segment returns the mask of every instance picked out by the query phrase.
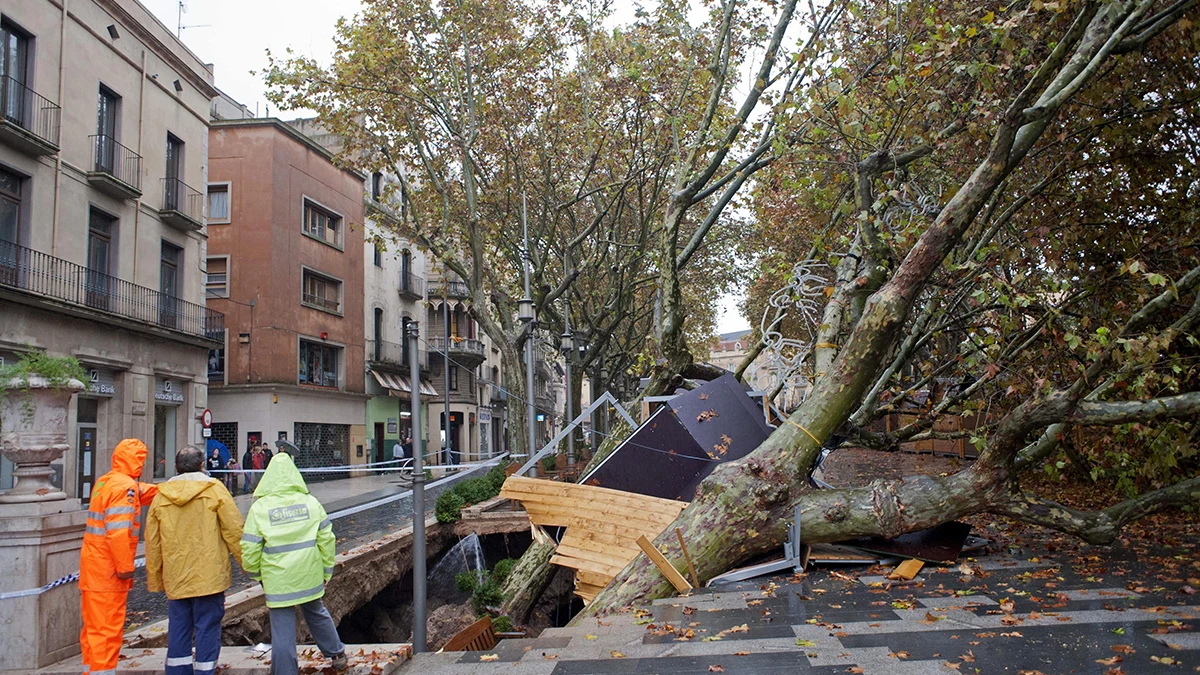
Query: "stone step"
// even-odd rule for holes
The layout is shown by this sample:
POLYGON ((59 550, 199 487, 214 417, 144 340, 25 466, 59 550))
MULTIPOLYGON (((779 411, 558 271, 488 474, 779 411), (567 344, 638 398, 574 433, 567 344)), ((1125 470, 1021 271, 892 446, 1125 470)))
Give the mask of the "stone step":
MULTIPOLYGON (((395 672, 408 660, 411 653, 411 644, 370 644, 366 645, 347 645, 346 649, 351 675, 389 675, 395 672)), ((221 675, 268 675, 270 654, 258 655, 248 651, 243 647, 223 647, 218 662, 221 675)), ((167 650, 160 648, 122 649, 118 670, 122 675, 160 675, 163 671, 167 650)), ((302 645, 297 648, 300 672, 319 672, 330 663, 311 645, 302 645)), ((77 657, 34 671, 34 675, 78 675, 82 669, 81 657, 77 657)))

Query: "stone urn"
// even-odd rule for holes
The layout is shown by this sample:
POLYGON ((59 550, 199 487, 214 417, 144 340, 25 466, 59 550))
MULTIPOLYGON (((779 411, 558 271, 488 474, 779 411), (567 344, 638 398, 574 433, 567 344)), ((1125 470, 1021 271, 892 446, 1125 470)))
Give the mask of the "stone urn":
POLYGON ((16 378, 6 383, 6 394, 0 404, 0 452, 16 465, 13 472, 15 487, 0 495, 0 503, 23 503, 62 500, 68 496, 58 488, 54 487, 51 481, 54 471, 49 465, 69 450, 67 421, 69 401, 74 394, 85 389, 84 384, 72 378, 63 386, 53 386, 47 379, 31 374, 27 384, 16 378))

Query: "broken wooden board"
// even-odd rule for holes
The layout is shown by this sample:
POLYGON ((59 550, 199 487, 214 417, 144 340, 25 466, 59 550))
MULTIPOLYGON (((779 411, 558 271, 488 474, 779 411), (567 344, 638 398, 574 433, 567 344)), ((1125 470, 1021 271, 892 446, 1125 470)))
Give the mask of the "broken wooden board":
POLYGON ((516 476, 511 476, 504 483, 500 495, 521 502, 535 527, 566 527, 565 531, 550 562, 576 570, 576 594, 588 602, 642 551, 636 543, 639 537, 653 538, 666 529, 687 504, 681 502, 599 487, 516 476))
POLYGON ((924 565, 923 561, 915 559, 908 559, 903 562, 894 569, 892 573, 888 575, 888 579, 901 579, 906 581, 910 581, 917 575, 924 565))
POLYGON ((655 565, 664 576, 675 588, 680 593, 685 593, 692 589, 692 585, 685 579, 653 544, 648 538, 643 535, 637 539, 636 543, 655 565))

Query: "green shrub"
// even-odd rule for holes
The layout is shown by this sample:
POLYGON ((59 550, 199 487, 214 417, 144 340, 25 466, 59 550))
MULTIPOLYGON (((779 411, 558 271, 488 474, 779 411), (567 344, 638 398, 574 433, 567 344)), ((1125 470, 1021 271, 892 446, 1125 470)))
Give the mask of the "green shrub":
POLYGON ((489 499, 495 495, 491 488, 489 482, 482 478, 469 478, 458 483, 452 490, 462 498, 466 504, 471 505, 480 503, 489 499))
POLYGON ((493 619, 493 629, 497 632, 511 632, 513 629, 513 625, 511 619, 506 616, 500 616, 493 619))
POLYGON ((557 465, 557 456, 551 455, 546 457, 541 460, 541 465, 546 472, 550 472, 554 471, 557 465))
POLYGON ((498 583, 503 584, 511 573, 518 561, 517 559, 507 558, 497 562, 492 572, 492 576, 496 579, 498 583))
POLYGON ((507 476, 505 472, 507 466, 507 462, 505 462, 490 470, 484 478, 488 483, 494 493, 498 494, 507 476))
POLYGON ((441 523, 451 523, 456 522, 461 519, 461 510, 466 504, 462 496, 452 490, 448 490, 441 493, 437 498, 435 510, 437 521, 441 523))
POLYGON ((478 573, 468 570, 460 573, 455 576, 455 584, 457 589, 461 592, 473 592, 476 588, 478 584, 478 573))
POLYGON ((503 599, 499 583, 493 578, 486 576, 484 582, 476 587, 472 595, 472 605, 477 613, 484 613, 488 607, 494 607, 500 605, 503 599))

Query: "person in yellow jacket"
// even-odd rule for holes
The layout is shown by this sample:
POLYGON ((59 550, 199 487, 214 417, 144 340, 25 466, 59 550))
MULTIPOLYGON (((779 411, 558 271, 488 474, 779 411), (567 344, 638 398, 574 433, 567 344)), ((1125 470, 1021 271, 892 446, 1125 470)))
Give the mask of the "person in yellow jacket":
POLYGON ((138 482, 148 453, 145 444, 138 439, 124 439, 113 449, 112 470, 97 479, 91 494, 80 557, 79 587, 81 592, 82 626, 80 640, 83 663, 92 675, 115 674, 124 632, 127 594, 132 587, 142 507, 150 503, 158 491, 155 485, 138 482))
POLYGON ((165 675, 204 675, 215 672, 221 647, 221 624, 224 614, 224 593, 232 583, 230 554, 241 564, 242 554, 240 544, 243 522, 232 496, 222 482, 204 473, 205 455, 200 448, 189 446, 180 450, 175 457, 176 475, 160 486, 147 515, 145 551, 148 589, 153 592, 165 591, 168 598, 168 640, 165 675))
POLYGON ((344 646, 337 633, 336 626, 321 600, 334 569, 335 541, 331 522, 319 501, 309 493, 301 474, 288 454, 281 452, 271 459, 254 492, 256 499, 249 510, 241 540, 243 569, 262 584, 270 621, 272 652, 271 675, 298 675, 295 606, 302 611, 307 625, 322 654, 333 661, 333 669, 337 674, 347 670, 344 646))

